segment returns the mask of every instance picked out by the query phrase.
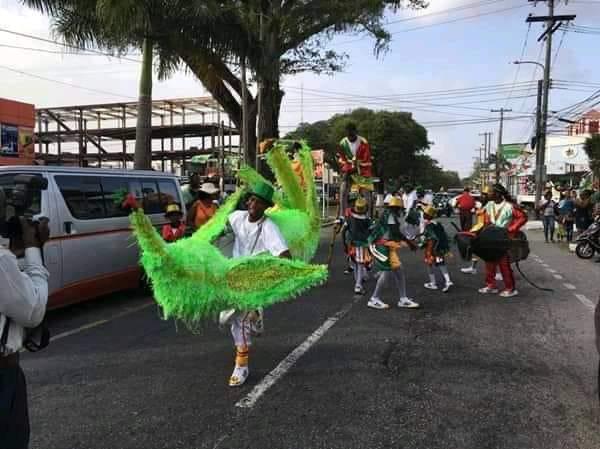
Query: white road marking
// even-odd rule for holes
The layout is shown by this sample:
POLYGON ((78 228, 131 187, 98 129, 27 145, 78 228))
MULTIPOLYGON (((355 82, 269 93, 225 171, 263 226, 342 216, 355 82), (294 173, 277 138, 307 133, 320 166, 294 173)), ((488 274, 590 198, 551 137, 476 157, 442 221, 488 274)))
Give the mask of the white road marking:
POLYGON ((152 305, 155 302, 152 301, 133 308, 130 308, 116 315, 109 318, 100 320, 84 325, 72 330, 61 333, 51 337, 51 342, 55 342, 55 341, 81 332, 107 323, 114 320, 122 317, 136 312, 144 309, 152 305))
POLYGON ((551 269, 552 268, 547 268, 547 271, 551 273, 557 273, 557 270, 551 269))
POLYGON ((559 274, 555 274, 553 275, 555 279, 559 280, 563 280, 565 278, 561 275, 559 274))
POLYGON ((571 290, 576 290, 576 286, 572 284, 568 283, 564 283, 563 285, 566 289, 571 290))
POLYGON ((580 302, 585 306, 591 310, 594 310, 595 306, 593 302, 586 297, 585 295, 579 294, 575 294, 575 295, 580 302))
POLYGON ((551 267, 547 264, 543 263, 541 263, 541 266, 548 269, 549 268, 551 267))
POLYGON ((303 342, 289 354, 268 374, 263 378, 261 382, 254 387, 251 392, 235 404, 236 407, 251 409, 265 392, 270 388, 289 371, 292 366, 316 343, 324 336, 326 332, 348 313, 356 301, 353 301, 328 319, 303 342))

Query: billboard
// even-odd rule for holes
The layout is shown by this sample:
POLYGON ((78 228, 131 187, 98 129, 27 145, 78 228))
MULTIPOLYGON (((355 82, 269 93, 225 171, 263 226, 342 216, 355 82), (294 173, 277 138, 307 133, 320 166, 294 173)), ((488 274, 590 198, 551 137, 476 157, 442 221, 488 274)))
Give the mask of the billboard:
POLYGON ((0 124, 0 154, 3 156, 7 156, 18 157, 19 150, 18 128, 17 126, 5 124, 0 124))

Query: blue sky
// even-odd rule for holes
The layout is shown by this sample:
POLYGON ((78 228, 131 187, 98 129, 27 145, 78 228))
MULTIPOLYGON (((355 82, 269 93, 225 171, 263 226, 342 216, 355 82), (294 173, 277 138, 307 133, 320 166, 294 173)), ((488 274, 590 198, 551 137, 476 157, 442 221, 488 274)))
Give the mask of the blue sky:
MULTIPOLYGON (((300 120, 315 121, 354 107, 365 106, 374 108, 412 111, 417 120, 424 123, 466 119, 496 117, 487 109, 503 107, 512 108, 520 116, 533 111, 535 98, 509 98, 509 90, 505 89, 494 95, 446 98, 440 94, 447 90, 514 83, 517 66, 509 63, 521 57, 528 28, 525 20, 528 14, 545 15, 548 7, 541 1, 536 6, 524 0, 431 0, 430 7, 421 12, 405 11, 387 15, 389 21, 423 16, 417 19, 391 24, 387 27, 394 34, 388 53, 374 57, 372 40, 353 35, 337 36, 331 46, 350 55, 346 70, 332 77, 307 74, 286 78, 283 85, 288 87, 281 115, 282 131, 291 130, 300 120), (451 103, 478 102, 453 108, 418 105, 404 101, 410 93, 436 92, 412 97, 413 101, 438 105, 451 103), (301 109, 300 86, 304 89, 301 109)), ((12 45, 61 50, 54 46, 0 32, 0 65, 99 90, 103 93, 67 87, 8 71, 0 67, 0 96, 31 102, 39 106, 51 106, 122 101, 136 99, 138 68, 136 63, 93 56, 41 53, 3 47, 12 45)), ((562 40, 551 78, 570 82, 551 92, 550 110, 557 110, 577 102, 594 92, 599 86, 574 86, 572 82, 600 83, 600 61, 597 57, 600 35, 559 31, 554 34, 554 49, 562 40)), ((494 147, 497 139, 498 123, 492 123, 428 127, 430 141, 434 142, 430 153, 446 168, 468 174, 477 149, 483 141, 479 133, 492 130, 494 147)), ((0 28, 41 36, 51 36, 48 18, 21 6, 16 0, 0 0, 0 28)), ((171 98, 205 95, 201 85, 189 74, 181 73, 164 82, 155 82, 154 98, 171 98)), ((593 27, 600 22, 600 0, 557 2, 556 14, 577 13, 576 25, 593 27)), ((530 136, 532 120, 506 121, 504 142, 522 141, 530 136)), ((542 24, 533 24, 529 31, 523 59, 538 60, 541 46, 536 40, 543 30, 542 24)), ((528 64, 520 68, 516 82, 529 82, 541 76, 541 71, 528 64)), ((518 85, 513 92, 514 97, 535 94, 535 88, 521 91, 518 85)))

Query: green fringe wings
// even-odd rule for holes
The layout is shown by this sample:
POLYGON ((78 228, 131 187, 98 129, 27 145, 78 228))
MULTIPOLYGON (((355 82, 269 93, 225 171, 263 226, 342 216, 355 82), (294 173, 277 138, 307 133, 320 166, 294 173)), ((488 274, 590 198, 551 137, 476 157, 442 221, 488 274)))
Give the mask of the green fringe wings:
POLYGON ((141 263, 152 282, 155 299, 162 309, 164 318, 175 318, 181 320, 191 327, 225 309, 249 310, 264 307, 293 298, 308 289, 324 282, 327 277, 327 266, 308 264, 314 256, 318 245, 320 230, 320 218, 316 193, 313 162, 309 147, 303 142, 298 155, 302 167, 305 186, 303 190, 284 150, 284 144, 276 144, 266 158, 281 188, 274 198, 276 206, 268 211, 267 215, 275 222, 286 240, 294 259, 290 260, 266 255, 230 259, 225 257, 213 243, 225 232, 229 216, 235 209, 246 191, 258 182, 269 182, 256 171, 247 167, 240 170, 239 177, 246 185, 246 189, 238 189, 218 211, 212 219, 190 237, 170 244, 164 242, 148 218, 141 209, 132 212, 130 219, 141 253, 141 263))

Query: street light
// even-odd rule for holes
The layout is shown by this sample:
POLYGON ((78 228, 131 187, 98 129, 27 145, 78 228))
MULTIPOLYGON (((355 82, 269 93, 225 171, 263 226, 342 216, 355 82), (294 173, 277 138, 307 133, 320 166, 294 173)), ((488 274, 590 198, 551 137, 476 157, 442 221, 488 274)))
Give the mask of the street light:
POLYGON ((534 61, 527 61, 529 60, 523 61, 517 60, 512 63, 517 65, 524 64, 534 64, 542 68, 543 71, 545 68, 544 64, 534 61))
MULTIPOLYGON (((535 205, 537 207, 541 200, 542 196, 544 177, 545 156, 548 110, 548 98, 547 94, 549 85, 545 85, 545 82, 549 84, 549 79, 544 78, 544 80, 538 80, 538 87, 537 103, 536 116, 536 131, 535 135, 536 147, 536 161, 535 182, 536 186, 535 205), (546 95, 542 94, 546 91, 546 95)), ((526 60, 522 61, 516 60, 512 64, 532 64, 540 67, 546 74, 546 66, 539 62, 526 60)))

